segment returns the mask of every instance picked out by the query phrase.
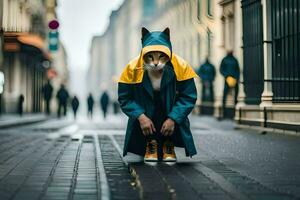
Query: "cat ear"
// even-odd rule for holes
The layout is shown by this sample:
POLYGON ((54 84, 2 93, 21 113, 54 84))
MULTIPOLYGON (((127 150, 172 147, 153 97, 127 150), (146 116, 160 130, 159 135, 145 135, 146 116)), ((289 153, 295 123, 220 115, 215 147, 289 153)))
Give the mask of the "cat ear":
POLYGON ((170 40, 170 30, 168 26, 163 32, 165 35, 166 33, 166 35, 170 40))
POLYGON ((143 26, 141 31, 142 35, 142 41, 144 37, 149 33, 150 33, 149 30, 148 30, 144 27, 143 26))

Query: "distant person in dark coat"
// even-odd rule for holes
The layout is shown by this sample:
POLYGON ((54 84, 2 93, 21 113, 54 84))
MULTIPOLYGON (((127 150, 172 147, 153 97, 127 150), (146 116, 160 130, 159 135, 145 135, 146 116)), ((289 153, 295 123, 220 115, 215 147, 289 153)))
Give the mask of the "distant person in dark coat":
POLYGON ((220 73, 224 76, 224 83, 223 102, 222 106, 223 112, 223 117, 225 117, 226 113, 226 101, 228 93, 230 89, 234 89, 235 92, 234 97, 234 102, 236 106, 237 101, 239 86, 238 88, 238 83, 240 76, 240 72, 238 60, 233 56, 233 52, 229 50, 227 56, 224 57, 221 63, 220 69, 220 73))
POLYGON ((197 72, 197 73, 201 79, 202 83, 202 102, 214 102, 214 95, 213 82, 215 78, 216 74, 216 71, 214 65, 211 64, 208 58, 206 58, 206 60, 199 68, 197 72))
POLYGON ((108 91, 104 91, 100 99, 100 103, 103 114, 104 120, 106 117, 107 112, 109 101, 110 101, 109 96, 107 92, 108 91))
POLYGON ((77 116, 77 112, 79 105, 79 101, 77 97, 75 96, 74 96, 71 103, 73 112, 74 114, 74 116, 75 120, 77 116))
POLYGON ((18 99, 18 113, 21 117, 23 114, 23 110, 24 96, 25 95, 21 94, 18 99))
POLYGON ((57 93, 56 97, 58 101, 58 109, 57 114, 59 118, 61 115, 61 110, 63 107, 63 115, 66 116, 67 110, 67 105, 69 97, 69 94, 67 90, 66 90, 64 85, 62 83, 61 86, 58 92, 57 93))
POLYGON ((92 94, 90 93, 87 99, 88 109, 88 117, 91 118, 93 117, 93 112, 94 100, 92 94))
POLYGON ((45 85, 44 85, 42 89, 43 95, 43 97, 45 101, 46 110, 46 114, 49 115, 50 113, 50 103, 52 96, 53 92, 53 88, 50 82, 50 81, 49 79, 45 85))

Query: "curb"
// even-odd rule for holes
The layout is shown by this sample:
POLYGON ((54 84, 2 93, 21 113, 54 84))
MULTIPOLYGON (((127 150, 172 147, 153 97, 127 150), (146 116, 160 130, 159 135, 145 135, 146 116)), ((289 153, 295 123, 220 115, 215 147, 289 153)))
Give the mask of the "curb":
POLYGON ((238 124, 236 124, 235 127, 235 129, 249 129, 257 131, 261 134, 265 134, 270 133, 278 134, 291 136, 300 137, 300 132, 287 130, 281 129, 270 128, 254 126, 238 124))
POLYGON ((17 122, 15 122, 4 124, 0 124, 0 129, 5 129, 13 127, 23 126, 24 125, 28 125, 41 122, 51 119, 47 117, 43 117, 45 118, 39 119, 25 120, 17 122))

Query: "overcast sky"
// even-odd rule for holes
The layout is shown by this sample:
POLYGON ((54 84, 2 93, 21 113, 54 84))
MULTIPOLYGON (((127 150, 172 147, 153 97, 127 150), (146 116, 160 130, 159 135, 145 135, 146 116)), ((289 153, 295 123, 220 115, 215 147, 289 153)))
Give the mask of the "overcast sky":
POLYGON ((68 54, 68 61, 70 70, 78 69, 80 70, 87 69, 89 64, 89 52, 90 42, 93 35, 98 35, 104 32, 109 22, 109 17, 112 10, 117 9, 123 0, 58 0, 58 18, 60 22, 60 38, 64 44, 68 54))

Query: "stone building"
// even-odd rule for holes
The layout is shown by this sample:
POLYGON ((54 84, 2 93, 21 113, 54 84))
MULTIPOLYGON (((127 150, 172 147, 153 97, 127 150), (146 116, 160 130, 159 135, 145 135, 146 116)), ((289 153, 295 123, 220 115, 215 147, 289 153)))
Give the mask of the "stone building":
POLYGON ((46 50, 44 40, 46 36, 46 20, 44 15, 45 7, 41 1, 27 1, 29 2, 19 1, 3 0, 3 8, 2 25, 4 33, 4 62, 2 68, 6 79, 4 87, 3 100, 3 106, 6 112, 16 112, 17 110, 18 99, 20 95, 24 95, 24 112, 39 112, 42 108, 42 96, 40 91, 45 75, 45 69, 42 65, 50 61, 50 57, 46 50))
POLYGON ((244 80, 244 85, 245 97, 241 105, 236 108, 236 119, 239 124, 261 126, 270 129, 283 129, 293 131, 300 131, 300 65, 299 59, 300 55, 300 47, 299 43, 300 29, 299 19, 300 11, 300 5, 298 0, 292 0, 288 1, 280 0, 276 1, 268 0, 242 0, 243 22, 243 26, 244 80))
MULTIPOLYGON (((235 56, 238 60, 242 71, 242 35, 241 6, 241 1, 195 0, 169 1, 161 0, 157 0, 158 13, 149 22, 149 27, 154 30, 161 30, 167 26, 171 28, 171 38, 173 46, 175 52, 180 55, 185 59, 197 70, 201 63, 208 57, 210 61, 216 68, 217 74, 214 83, 215 99, 215 103, 209 103, 201 102, 201 83, 199 79, 197 81, 198 91, 198 100, 197 105, 201 114, 212 114, 216 117, 221 117, 222 113, 221 108, 223 93, 224 78, 218 73, 221 61, 226 54, 227 50, 233 50, 235 56)), ((231 95, 227 100, 227 108, 230 112, 228 117, 233 117, 234 111, 233 99, 231 95)))
MULTIPOLYGON (((5 79, 4 74, 1 69, 3 69, 3 57, 4 59, 3 52, 3 42, 4 44, 3 27, 2 23, 3 15, 3 9, 0 9, 0 77, 1 75, 0 79, 5 79)), ((3 93, 3 85, 5 80, 0 80, 0 115, 1 115, 3 111, 2 111, 3 93)), ((1 0, 0 3, 0 8, 3 8, 3 1, 1 0)))
MULTIPOLYGON (((64 84, 68 89, 69 81, 69 72, 67 60, 67 53, 65 48, 63 44, 58 37, 58 41, 57 50, 55 51, 50 51, 51 57, 52 59, 49 68, 47 68, 47 79, 50 79, 54 89, 53 93, 54 99, 51 103, 51 109, 52 111, 56 110, 57 106, 57 101, 56 103, 55 95, 59 89, 61 84, 64 84)), ((46 21, 49 22, 52 20, 57 20, 57 14, 56 10, 57 6, 57 0, 47 0, 46 2, 45 0, 46 12, 46 21)), ((50 44, 48 36, 46 39, 46 44, 50 44)), ((59 27, 57 31, 59 34, 59 27)), ((48 28, 48 32, 50 31, 48 28)), ((48 49, 50 48, 49 46, 48 49)))
POLYGON ((1 23, 1 29, 3 32, 3 64, 0 69, 5 74, 5 80, 4 91, 2 97, 2 110, 8 113, 13 113, 17 111, 18 106, 17 106, 20 95, 24 95, 24 112, 39 112, 43 111, 43 101, 41 89, 47 78, 47 72, 53 64, 56 64, 61 57, 51 54, 48 50, 47 36, 48 34, 48 19, 55 10, 51 9, 52 5, 56 6, 56 1, 51 0, 43 1, 27 0, 29 1, 15 0, 1 0, 2 5, 0 8, 2 15, 0 19, 1 23), (51 1, 55 3, 55 4, 48 3, 51 1))

